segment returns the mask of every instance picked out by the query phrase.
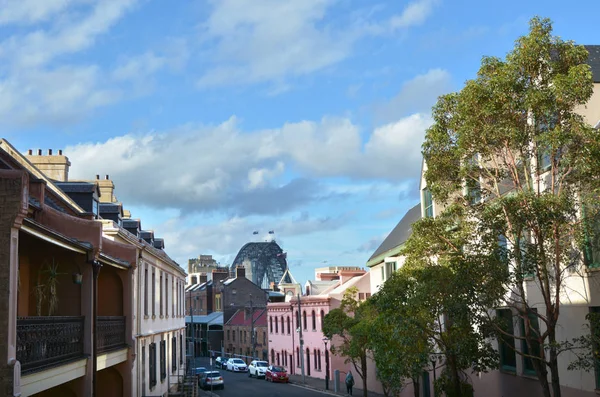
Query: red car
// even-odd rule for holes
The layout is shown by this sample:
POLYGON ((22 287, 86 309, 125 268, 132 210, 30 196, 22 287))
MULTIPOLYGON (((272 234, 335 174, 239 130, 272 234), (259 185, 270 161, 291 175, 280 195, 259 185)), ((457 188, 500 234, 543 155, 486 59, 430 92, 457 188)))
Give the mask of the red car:
POLYGON ((289 377, 287 373, 285 368, 280 366, 274 366, 272 365, 267 368, 265 375, 265 380, 273 382, 282 382, 289 383, 289 377))

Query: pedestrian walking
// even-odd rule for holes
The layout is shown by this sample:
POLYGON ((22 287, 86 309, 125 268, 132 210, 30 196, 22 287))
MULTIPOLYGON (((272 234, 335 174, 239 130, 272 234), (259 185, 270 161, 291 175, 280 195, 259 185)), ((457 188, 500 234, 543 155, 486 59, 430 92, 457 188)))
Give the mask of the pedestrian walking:
POLYGON ((354 379, 352 374, 349 370, 346 376, 345 381, 347 387, 347 391, 348 395, 352 395, 352 390, 354 383, 354 379))

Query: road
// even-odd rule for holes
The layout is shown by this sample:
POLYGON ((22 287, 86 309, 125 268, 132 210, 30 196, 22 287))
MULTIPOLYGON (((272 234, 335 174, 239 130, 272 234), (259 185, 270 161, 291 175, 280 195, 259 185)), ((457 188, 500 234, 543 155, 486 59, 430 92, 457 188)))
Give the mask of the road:
MULTIPOLYGON (((213 393, 220 396, 227 397, 253 396, 260 397, 323 397, 328 395, 323 393, 290 384, 266 382, 264 379, 248 378, 248 373, 234 373, 219 369, 214 369, 221 373, 224 379, 225 387, 223 390, 214 390, 213 393)), ((199 358, 196 365, 210 368, 208 359, 199 358)))

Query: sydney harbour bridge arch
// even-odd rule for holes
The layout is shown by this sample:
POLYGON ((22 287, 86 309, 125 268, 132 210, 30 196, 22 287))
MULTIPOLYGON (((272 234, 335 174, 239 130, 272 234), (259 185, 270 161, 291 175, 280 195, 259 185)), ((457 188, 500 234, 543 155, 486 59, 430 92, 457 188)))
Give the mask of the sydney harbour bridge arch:
POLYGON ((246 276, 254 283, 262 288, 269 288, 271 282, 279 283, 288 266, 287 264, 286 255, 278 244, 274 241, 268 242, 251 242, 244 245, 238 253, 231 267, 232 272, 235 272, 235 267, 242 266, 246 268, 246 276))

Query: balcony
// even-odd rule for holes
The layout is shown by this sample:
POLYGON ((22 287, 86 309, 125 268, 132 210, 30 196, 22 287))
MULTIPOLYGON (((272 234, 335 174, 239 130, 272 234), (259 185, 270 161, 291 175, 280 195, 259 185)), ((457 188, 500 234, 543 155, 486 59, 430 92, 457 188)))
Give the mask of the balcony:
POLYGON ((17 360, 21 362, 22 374, 28 373, 65 363, 69 361, 83 357, 84 316, 34 316, 30 317, 17 317, 17 360))
POLYGON ((127 346, 125 337, 126 333, 126 317, 122 316, 98 316, 97 329, 98 334, 97 345, 98 353, 102 353, 122 348, 127 346))

